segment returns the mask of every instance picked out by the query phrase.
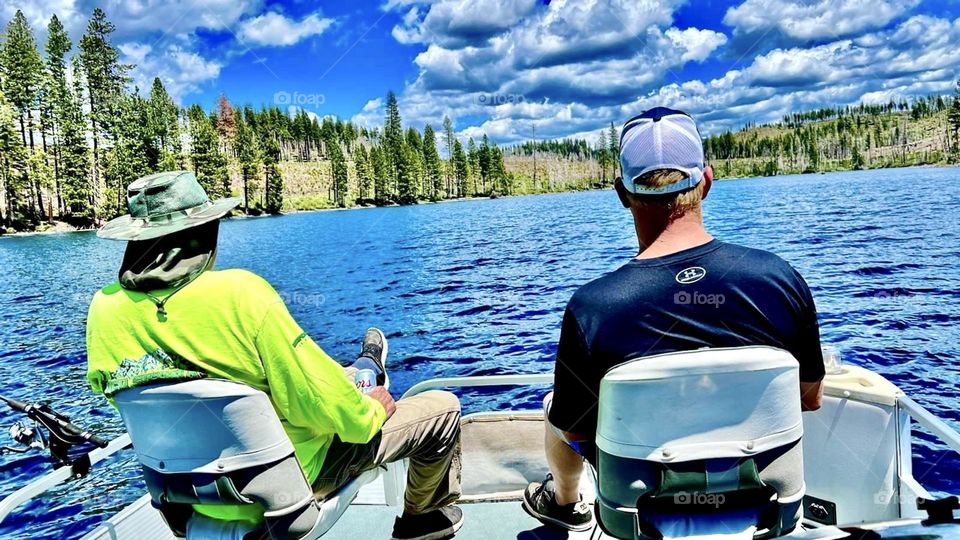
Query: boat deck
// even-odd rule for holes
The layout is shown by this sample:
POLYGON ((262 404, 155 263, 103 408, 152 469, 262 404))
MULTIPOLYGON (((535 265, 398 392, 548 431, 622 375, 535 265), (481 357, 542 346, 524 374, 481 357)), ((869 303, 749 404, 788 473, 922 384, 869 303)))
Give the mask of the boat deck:
MULTIPOLYGON (((809 522, 810 529, 799 528, 787 537, 806 540, 834 538, 960 538, 960 523, 924 527, 919 521, 925 514, 916 508, 917 497, 931 497, 911 475, 911 418, 947 443, 953 449, 960 452, 960 434, 903 395, 883 377, 852 365, 826 379, 824 405, 819 411, 804 415, 804 472, 808 495, 836 503, 834 519, 869 531, 866 535, 809 522)), ((543 419, 539 411, 476 413, 462 419, 463 494, 459 503, 466 518, 457 540, 541 539, 598 540, 605 537, 597 531, 572 534, 544 526, 526 514, 519 503, 529 482, 542 480, 548 470, 543 451, 543 419)), ((358 538, 390 538, 395 517, 400 513, 402 499, 389 486, 402 488, 403 482, 384 482, 385 475, 402 480, 403 467, 388 471, 361 488, 350 506, 324 538, 351 540, 358 538)), ((83 540, 173 540, 158 511, 153 509, 146 495, 97 527, 83 540)), ((544 375, 430 380, 418 386, 419 390, 456 386, 544 384, 544 375)), ((595 498, 591 475, 588 471, 581 480, 581 492, 589 503, 595 498)))
MULTIPOLYGON (((597 538, 589 532, 572 533, 545 526, 525 513, 520 504, 523 491, 530 481, 541 481, 548 470, 543 452, 543 422, 540 413, 477 414, 465 419, 462 426, 463 495, 460 504, 465 516, 463 527, 457 535, 457 539, 490 540, 504 538, 535 540, 567 539, 574 540, 597 538)), ((381 478, 363 488, 355 501, 325 538, 339 539, 358 534, 365 538, 390 538, 394 519, 402 509, 395 506, 386 506, 381 478)), ((581 486, 586 498, 593 500, 593 485, 589 474, 585 474, 581 486)))
MULTIPOLYGON (((455 539, 488 540, 514 538, 521 540, 552 540, 556 539, 583 540, 591 538, 590 533, 567 533, 554 528, 544 526, 524 512, 519 502, 473 503, 460 505, 464 513, 464 524, 455 539)), ((360 538, 381 539, 390 539, 394 520, 398 513, 396 508, 384 506, 353 505, 343 515, 333 530, 324 537, 334 539, 360 538)))
MULTIPOLYGON (((533 540, 597 540, 608 538, 597 531, 574 533, 545 526, 525 513, 520 504, 523 491, 529 482, 542 480, 547 470, 543 449, 543 422, 540 413, 513 413, 480 414, 465 418, 462 427, 463 463, 463 496, 460 502, 465 518, 463 527, 455 537, 459 540, 498 540, 502 539, 533 540)), ((383 475, 362 488, 353 503, 324 538, 347 540, 357 538, 390 539, 394 520, 401 510, 400 506, 388 506, 385 494, 383 475)), ((150 505, 149 498, 145 496, 86 536, 83 540, 111 540, 119 538, 139 538, 153 540, 174 540, 159 514, 150 505)), ((847 535, 822 530, 798 532, 790 538, 812 539, 843 538, 847 535)), ((593 501, 594 491, 590 474, 585 472, 580 487, 586 500, 593 501)))

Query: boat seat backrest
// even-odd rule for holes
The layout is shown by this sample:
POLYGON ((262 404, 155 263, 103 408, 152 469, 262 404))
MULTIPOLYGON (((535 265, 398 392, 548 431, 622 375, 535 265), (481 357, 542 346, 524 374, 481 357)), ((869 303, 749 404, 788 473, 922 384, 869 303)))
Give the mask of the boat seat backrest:
POLYGON ((652 356, 629 361, 608 371, 601 383, 597 435, 597 514, 604 531, 618 539, 655 538, 664 533, 658 524, 673 515, 681 515, 687 525, 698 521, 722 523, 721 514, 755 516, 757 538, 789 532, 797 523, 804 491, 801 438, 802 434, 798 363, 788 352, 774 348, 760 346, 696 350, 652 356))
POLYGON ((267 395, 244 384, 218 379, 201 379, 190 381, 147 385, 118 392, 114 398, 132 441, 135 452, 143 468, 145 480, 154 505, 161 511, 173 531, 183 537, 192 518, 203 519, 193 512, 193 504, 261 505, 266 527, 274 538, 299 538, 313 529, 320 514, 320 510, 294 453, 294 449, 267 395))

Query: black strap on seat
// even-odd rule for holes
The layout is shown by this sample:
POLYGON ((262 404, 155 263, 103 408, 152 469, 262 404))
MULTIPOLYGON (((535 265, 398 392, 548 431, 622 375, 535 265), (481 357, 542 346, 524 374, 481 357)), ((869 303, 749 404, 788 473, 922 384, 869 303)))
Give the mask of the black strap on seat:
POLYGON ((144 476, 153 506, 161 513, 174 535, 184 537, 190 520, 194 515, 193 504, 232 505, 244 505, 259 504, 266 512, 262 526, 247 535, 246 539, 297 540, 313 529, 320 511, 295 457, 291 454, 275 463, 255 466, 224 474, 186 473, 166 473, 143 467, 144 476))
MULTIPOLYGON (((653 517, 671 514, 707 515, 744 509, 759 509, 756 539, 773 537, 780 533, 780 520, 777 492, 760 479, 756 464, 752 458, 741 459, 698 461, 670 464, 657 464, 659 471, 659 481, 655 489, 639 497, 636 502, 636 511, 633 515, 634 527, 634 540, 660 540, 664 536, 653 523, 653 517)), ((598 521, 605 532, 616 537, 600 520, 598 511, 598 521)))

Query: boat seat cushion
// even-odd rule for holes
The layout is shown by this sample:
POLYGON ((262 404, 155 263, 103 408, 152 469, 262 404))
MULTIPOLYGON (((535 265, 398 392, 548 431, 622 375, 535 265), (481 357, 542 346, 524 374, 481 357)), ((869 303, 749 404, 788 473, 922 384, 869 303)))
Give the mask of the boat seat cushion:
MULTIPOLYGON (((601 382, 598 430, 598 517, 605 530, 619 538, 654 537, 667 532, 658 529, 660 523, 681 537, 696 523, 710 534, 718 515, 752 516, 753 534, 760 536, 793 530, 799 518, 801 500, 804 493, 798 363, 788 352, 770 347, 744 347, 721 349, 704 349, 652 356, 627 362, 610 370, 601 382), (712 500, 726 502, 709 509, 712 500)), ((732 532, 745 535, 746 528, 737 525, 732 532)))

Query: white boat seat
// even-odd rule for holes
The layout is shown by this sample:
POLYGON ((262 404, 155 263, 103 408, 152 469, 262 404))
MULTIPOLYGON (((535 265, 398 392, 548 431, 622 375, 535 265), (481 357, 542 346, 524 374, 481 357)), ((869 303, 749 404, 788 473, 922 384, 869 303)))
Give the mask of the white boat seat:
POLYGON ((219 540, 252 538, 307 539, 320 537, 333 526, 364 484, 377 478, 378 470, 368 471, 327 496, 323 501, 317 501, 294 453, 294 449, 267 395, 244 384, 220 379, 200 379, 183 382, 153 384, 120 391, 114 397, 141 465, 153 505, 159 510, 175 535, 193 540, 219 540), (234 505, 260 505, 264 511, 263 524, 220 520, 201 515, 193 510, 193 504, 234 505))
POLYGON ((652 356, 629 361, 610 370, 601 381, 597 435, 597 519, 607 535, 622 539, 683 538, 765 538, 786 534, 797 526, 804 492, 798 363, 787 351, 769 347, 741 347, 690 351, 652 356))

